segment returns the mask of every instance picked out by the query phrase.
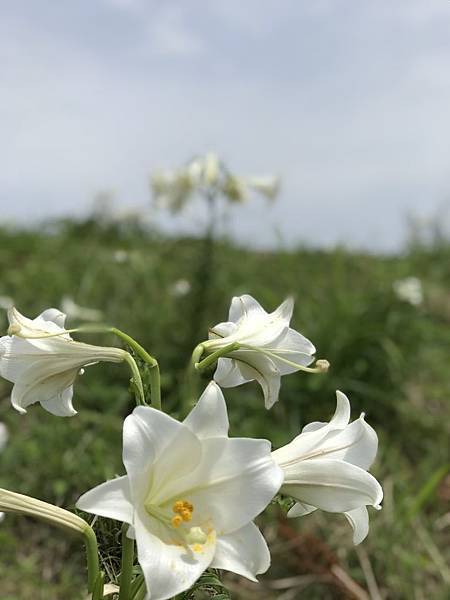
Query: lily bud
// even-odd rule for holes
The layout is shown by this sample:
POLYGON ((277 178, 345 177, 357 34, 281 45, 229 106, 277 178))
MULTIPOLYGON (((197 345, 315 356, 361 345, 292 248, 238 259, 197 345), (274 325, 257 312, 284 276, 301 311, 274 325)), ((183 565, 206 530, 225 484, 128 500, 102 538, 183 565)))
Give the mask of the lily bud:
POLYGON ((0 510, 4 512, 11 512, 37 518, 45 521, 62 528, 84 535, 90 528, 88 523, 76 515, 66 510, 34 498, 4 489, 0 489, 0 510))

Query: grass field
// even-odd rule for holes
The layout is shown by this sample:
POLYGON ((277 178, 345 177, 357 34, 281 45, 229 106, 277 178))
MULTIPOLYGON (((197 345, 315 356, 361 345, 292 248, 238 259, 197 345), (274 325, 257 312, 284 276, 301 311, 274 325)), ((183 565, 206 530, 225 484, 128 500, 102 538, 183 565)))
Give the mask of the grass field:
MULTIPOLYGON (((380 437, 380 452, 373 472, 385 488, 384 510, 371 512, 371 531, 366 541, 355 550, 344 516, 321 513, 286 522, 279 507, 273 505, 260 521, 272 549, 273 566, 257 586, 225 574, 233 598, 272 600, 353 598, 434 600, 448 598, 450 581, 448 558, 450 534, 448 451, 450 379, 450 246, 441 242, 427 248, 415 247, 394 258, 354 253, 342 249, 253 252, 223 241, 212 248, 200 240, 166 238, 134 228, 101 227, 92 221, 47 226, 39 233, 0 229, 0 296, 9 295, 23 313, 32 317, 49 306, 60 306, 63 295, 71 296, 78 304, 103 310, 105 320, 137 338, 161 363, 164 408, 180 418, 186 413, 185 370, 193 347, 206 337, 207 326, 226 319, 230 297, 246 292, 252 294, 270 311, 291 293, 297 301, 292 325, 310 338, 332 367, 327 375, 298 374, 283 378, 280 402, 267 414, 260 390, 255 383, 226 391, 233 434, 270 438, 276 448, 290 440, 306 422, 329 419, 335 408, 335 388, 349 394, 354 418, 363 410, 380 437), (425 301, 418 307, 396 298, 392 282, 412 275, 422 279, 425 301), (190 292, 180 294, 180 279, 190 282, 190 292)), ((0 486, 26 493, 71 509, 80 494, 106 479, 121 473, 121 423, 133 406, 126 367, 100 364, 87 369, 76 385, 74 403, 80 414, 72 419, 57 419, 37 406, 21 417, 9 404, 10 384, 0 380, 0 418, 10 430, 10 442, 0 457, 0 486)), ((0 599, 5 600, 83 599, 85 569, 82 545, 51 528, 28 519, 8 516, 0 527, 0 599)), ((97 523, 103 541, 101 549, 105 568, 112 580, 117 576, 117 555, 111 550, 119 530, 118 524, 97 523)), ((81 338, 92 343, 119 344, 113 337, 89 334, 81 338)), ((0 327, 6 331, 6 315, 0 314, 0 327)))

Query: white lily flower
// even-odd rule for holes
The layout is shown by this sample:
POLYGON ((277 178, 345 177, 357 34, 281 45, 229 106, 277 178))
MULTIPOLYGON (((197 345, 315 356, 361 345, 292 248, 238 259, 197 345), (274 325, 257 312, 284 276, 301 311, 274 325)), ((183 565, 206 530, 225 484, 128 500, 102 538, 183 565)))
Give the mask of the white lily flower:
MULTIPOLYGON (((0 451, 3 450, 3 449, 7 442, 9 436, 7 428, 4 424, 0 422, 0 451)), ((1 523, 4 519, 5 514, 2 512, 0 512, 0 521, 1 523)))
MULTIPOLYGON (((314 360, 315 347, 306 337, 289 327, 294 305, 292 298, 287 299, 272 313, 267 313, 250 294, 232 298, 228 321, 217 325, 210 330, 208 341, 202 343, 204 350, 210 354, 218 351, 232 344, 236 344, 236 349, 229 352, 225 357, 219 358, 214 378, 221 387, 233 387, 252 380, 258 381, 264 391, 265 405, 268 410, 278 399, 281 376, 300 370, 309 370, 305 368, 314 360)), ((327 366, 326 361, 321 361, 318 370, 326 370, 327 366)))
POLYGON ((187 590, 208 567, 230 570, 252 580, 269 568, 270 556, 264 538, 252 521, 267 505, 281 486, 284 474, 272 458, 269 441, 227 437, 229 425, 225 401, 219 387, 213 382, 208 386, 195 407, 182 424, 160 411, 147 407, 137 407, 124 423, 123 438, 123 459, 127 475, 102 484, 82 496, 76 504, 80 510, 129 523, 128 535, 136 539, 138 559, 143 571, 147 586, 147 600, 165 600, 187 590))
POLYGON ((82 368, 101 361, 114 362, 121 362, 127 358, 127 352, 117 348, 95 346, 74 341, 64 328, 66 315, 56 309, 48 309, 33 320, 27 318, 14 308, 7 311, 10 324, 9 335, 0 338, 0 376, 14 383, 11 398, 12 406, 21 413, 25 413, 28 406, 38 402, 48 411, 58 416, 72 416, 77 414, 72 405, 73 383, 82 368))
POLYGON ((369 504, 379 510, 383 495, 382 488, 376 479, 367 472, 374 460, 377 452, 378 440, 376 432, 365 422, 363 413, 356 421, 349 424, 350 414, 350 404, 348 398, 341 392, 337 391, 337 407, 333 417, 329 423, 314 422, 304 427, 301 433, 290 443, 271 454, 284 471, 284 482, 281 492, 293 497, 297 502, 288 513, 288 517, 302 516, 319 509, 331 512, 343 512, 352 526, 354 543, 358 544, 367 536, 369 529, 368 513, 366 508, 369 504))

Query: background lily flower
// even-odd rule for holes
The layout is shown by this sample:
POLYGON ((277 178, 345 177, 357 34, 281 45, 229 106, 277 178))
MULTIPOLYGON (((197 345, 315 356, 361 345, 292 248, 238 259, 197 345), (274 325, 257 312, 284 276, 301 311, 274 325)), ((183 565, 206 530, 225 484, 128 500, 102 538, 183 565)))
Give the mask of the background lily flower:
POLYGON ((0 338, 0 376, 14 383, 11 398, 12 406, 21 413, 25 413, 28 406, 38 402, 48 411, 58 416, 72 416, 77 414, 72 405, 73 383, 82 368, 101 361, 118 362, 125 360, 127 353, 122 349, 95 346, 74 341, 64 328, 66 315, 56 309, 48 309, 32 320, 20 314, 18 310, 13 308, 8 311, 10 326, 8 335, 0 338))
POLYGON ((278 399, 281 376, 303 369, 314 360, 315 347, 306 337, 289 327, 294 305, 293 298, 288 298, 272 313, 267 313, 250 294, 232 298, 228 322, 221 323, 210 329, 208 341, 201 345, 210 354, 222 349, 233 343, 238 343, 238 349, 230 352, 224 358, 219 358, 214 378, 221 387, 233 387, 252 380, 257 380, 263 389, 266 408, 270 408, 278 399))
MULTIPOLYGON (((8 438, 8 431, 5 425, 4 424, 0 422, 0 451, 3 449, 7 442, 8 438)), ((0 511, 0 522, 3 521, 4 517, 4 513, 0 511)))
POLYGON ((363 413, 356 421, 349 424, 350 414, 350 402, 343 392, 336 391, 337 407, 333 417, 329 423, 314 422, 304 427, 300 435, 287 445, 273 452, 272 456, 284 471, 284 482, 281 492, 298 500, 288 513, 289 517, 303 516, 312 512, 318 508, 330 512, 343 512, 353 527, 353 543, 358 544, 367 536, 369 528, 367 505, 372 505, 379 510, 383 495, 381 486, 375 478, 367 472, 374 460, 377 452, 378 440, 376 433, 365 421, 363 413))
POLYGON ((100 485, 82 496, 76 505, 80 510, 130 523, 129 535, 136 538, 138 559, 146 580, 149 600, 166 600, 189 588, 207 567, 230 570, 252 580, 270 566, 270 556, 264 538, 252 521, 267 505, 277 492, 283 480, 283 473, 272 458, 269 441, 227 437, 229 425, 225 401, 219 387, 213 381, 206 389, 196 406, 182 423, 159 411, 148 407, 137 407, 124 423, 123 438, 123 459, 127 475, 100 485))

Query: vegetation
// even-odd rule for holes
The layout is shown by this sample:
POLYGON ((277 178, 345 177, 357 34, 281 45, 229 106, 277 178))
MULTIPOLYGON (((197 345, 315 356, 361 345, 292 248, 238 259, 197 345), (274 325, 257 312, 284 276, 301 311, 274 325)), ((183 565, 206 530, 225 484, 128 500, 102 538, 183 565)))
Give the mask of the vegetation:
MULTIPOLYGON (((298 374, 283 379, 281 398, 269 414, 264 410, 261 390, 255 383, 224 392, 229 402, 232 434, 270 438, 275 448, 289 441, 308 421, 329 419, 335 407, 335 388, 349 394, 355 418, 363 410, 378 433, 381 447, 373 473, 385 488, 384 509, 379 513, 371 511, 371 532, 361 547, 353 548, 350 528, 342 516, 318 513, 287 522, 280 507, 274 504, 260 523, 272 548, 273 566, 258 586, 233 576, 223 576, 233 598, 277 600, 350 598, 437 599, 449 597, 450 575, 445 554, 448 547, 450 483, 448 474, 450 310, 450 246, 443 240, 427 247, 415 245, 397 257, 350 252, 342 248, 329 251, 300 248, 292 251, 256 252, 240 248, 225 239, 216 244, 213 257, 205 261, 204 240, 167 238, 134 224, 110 225, 90 221, 57 223, 37 231, 0 230, 0 296, 11 296, 22 313, 32 316, 70 296, 79 305, 102 310, 105 321, 131 334, 155 355, 161 364, 163 403, 182 418, 191 403, 186 388, 186 366, 195 345, 205 337, 207 326, 225 320, 231 296, 249 292, 271 311, 290 293, 297 299, 292 325, 313 341, 318 350, 317 357, 329 359, 332 367, 327 375, 298 374), (396 297, 392 283, 408 276, 419 277, 424 288, 424 301, 418 307, 396 297)), ((81 493, 123 471, 121 464, 121 425, 134 404, 132 394, 124 392, 123 380, 129 377, 126 367, 105 364, 88 368, 76 385, 74 404, 80 414, 72 419, 57 418, 36 406, 24 418, 9 406, 9 384, 0 379, 0 418, 10 430, 10 441, 0 457, 0 485, 71 509, 81 493)), ((49 527, 24 518, 8 516, 0 527, 0 597, 5 600, 84 598, 85 565, 82 545, 49 527)), ((111 580, 116 579, 119 559, 109 548, 120 533, 120 525, 103 521, 97 525, 104 531, 103 566, 111 580)), ((188 597, 226 597, 214 573, 209 573, 205 584, 188 597)), ((82 338, 93 343, 119 345, 115 338, 86 333, 82 338)), ((0 328, 6 331, 6 316, 1 315, 0 328)))

